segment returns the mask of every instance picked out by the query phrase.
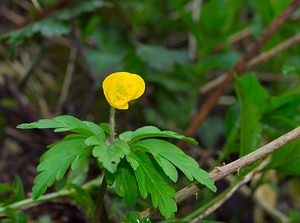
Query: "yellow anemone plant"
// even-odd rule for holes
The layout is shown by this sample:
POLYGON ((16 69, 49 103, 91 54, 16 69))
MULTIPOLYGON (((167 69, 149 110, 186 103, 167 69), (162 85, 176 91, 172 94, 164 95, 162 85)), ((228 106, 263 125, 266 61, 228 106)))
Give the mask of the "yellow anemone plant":
POLYGON ((145 88, 145 83, 143 79, 139 75, 126 72, 117 72, 111 74, 105 78, 102 85, 105 97, 111 107, 122 110, 126 110, 129 106, 128 104, 129 102, 138 98, 144 94, 145 88))

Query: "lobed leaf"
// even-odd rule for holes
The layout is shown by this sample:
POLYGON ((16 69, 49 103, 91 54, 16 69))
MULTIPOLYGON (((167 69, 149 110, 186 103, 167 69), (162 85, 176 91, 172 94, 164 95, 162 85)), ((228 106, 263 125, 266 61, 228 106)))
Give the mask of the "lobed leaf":
POLYGON ((145 199, 150 192, 153 207, 159 208, 160 212, 164 217, 169 218, 173 217, 177 209, 176 203, 174 199, 176 194, 175 190, 171 187, 169 185, 165 180, 163 175, 157 170, 157 168, 147 155, 140 153, 132 153, 132 158, 136 160, 139 164, 135 172, 135 176, 141 196, 145 199))
MULTIPOLYGON (((32 195, 33 199, 37 199, 45 192, 47 188, 53 184, 55 180, 61 180, 67 170, 77 158, 81 156, 90 151, 86 150, 86 145, 84 141, 85 138, 81 136, 72 136, 74 137, 69 137, 62 140, 50 146, 49 150, 43 154, 40 160, 40 163, 37 168, 38 174, 34 181, 34 185, 32 191, 32 195)), ((73 168, 77 168, 75 167, 79 165, 74 165, 73 168)))
POLYGON ((124 199, 125 203, 129 204, 133 204, 137 201, 136 200, 138 194, 137 185, 135 177, 134 172, 128 163, 124 160, 123 159, 118 167, 118 171, 116 173, 115 184, 116 188, 116 192, 119 196, 124 197, 124 199))
POLYGON ((125 155, 129 154, 130 150, 130 149, 127 143, 121 140, 117 140, 112 143, 113 144, 107 145, 106 144, 101 142, 100 144, 95 146, 93 150, 93 156, 97 158, 100 163, 102 163, 103 167, 109 171, 109 172, 114 173, 116 172, 118 164, 120 163, 121 159, 125 157, 125 155))
POLYGON ((181 140, 189 142, 193 144, 198 144, 198 143, 195 139, 181 135, 181 134, 171 131, 162 131, 158 128, 154 126, 147 126, 139 128, 137 130, 133 131, 127 131, 120 134, 119 137, 122 140, 131 144, 142 139, 149 138, 157 137, 162 138, 172 138, 181 140))
POLYGON ((214 192, 216 191, 216 187, 213 182, 210 178, 208 173, 200 168, 198 164, 194 159, 187 155, 176 146, 168 142, 158 139, 146 139, 136 143, 132 145, 132 147, 147 152, 151 153, 157 162, 162 168, 168 177, 175 182, 175 178, 177 182, 177 172, 174 166, 175 166, 183 172, 188 179, 192 181, 194 179, 200 183, 204 185, 214 192), (171 164, 174 167, 174 168, 171 168, 171 164))
POLYGON ((69 131, 82 134, 85 135, 99 135, 103 136, 104 139, 105 135, 101 127, 92 122, 84 121, 82 121, 72 116, 66 115, 61 115, 63 116, 58 116, 52 119, 42 119, 38 121, 30 123, 26 123, 18 125, 17 128, 24 129, 30 129, 37 128, 41 129, 52 128, 54 129, 54 132, 60 132, 69 131))

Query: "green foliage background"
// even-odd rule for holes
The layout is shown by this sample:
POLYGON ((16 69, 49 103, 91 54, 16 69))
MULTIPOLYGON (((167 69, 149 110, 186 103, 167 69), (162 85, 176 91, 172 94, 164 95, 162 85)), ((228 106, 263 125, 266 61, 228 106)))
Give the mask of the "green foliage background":
MULTIPOLYGON (((7 192, 12 196, 12 202, 25 198, 17 177, 14 187, 7 186, 12 182, 15 175, 20 175, 27 193, 32 185, 32 173, 25 168, 11 169, 11 160, 19 160, 28 153, 24 166, 35 166, 46 145, 54 142, 58 138, 47 132, 31 132, 30 138, 8 131, 20 123, 36 121, 38 119, 52 117, 57 114, 68 114, 98 123, 107 122, 109 108, 102 93, 101 84, 105 76, 115 71, 127 71, 139 74, 145 79, 147 86, 145 96, 131 105, 130 110, 119 112, 117 116, 119 133, 125 130, 132 130, 144 125, 154 125, 160 128, 184 132, 199 106, 206 98, 208 94, 201 94, 201 88, 210 81, 231 69, 262 31, 291 1, 233 0, 203 0, 201 6, 196 12, 199 16, 199 21, 192 18, 193 1, 179 0, 161 1, 157 0, 137 1, 94 0, 82 1, 68 1, 40 19, 38 10, 27 0, 29 7, 25 8, 20 4, 5 0, 3 6, 16 13, 28 24, 24 26, 2 13, 0 23, 1 37, 0 86, 0 131, 2 150, 8 155, 0 157, 0 162, 5 163, 0 169, 1 175, 0 193, 1 205, 7 201, 7 192), (191 58, 191 35, 196 40, 197 58, 191 58), (74 60, 74 70, 69 81, 66 78, 72 60, 74 60), (67 89, 67 96, 61 105, 62 89, 67 89), (245 32, 245 37, 236 38, 245 32), (69 88, 64 87, 69 82, 69 88)), ((229 162, 238 157, 246 154, 298 126, 300 121, 299 106, 300 45, 298 44, 241 74, 221 98, 218 104, 194 135, 201 145, 189 147, 187 152, 208 169, 222 162, 229 162), (206 162, 203 154, 207 154, 216 162, 212 164, 206 162)), ((293 219, 299 218, 299 188, 300 163, 299 139, 274 154, 268 169, 276 169, 276 177, 270 180, 262 179, 263 184, 267 184, 273 191, 277 199, 277 207, 288 205, 282 211, 293 219)), ((299 8, 288 20, 268 41, 260 51, 266 51, 299 32, 299 19, 300 13, 299 8)), ((81 187, 77 187, 97 172, 95 167, 82 166, 77 174, 68 176, 75 185, 71 187, 80 194, 81 187)), ((215 220, 228 221, 237 221, 235 214, 241 211, 238 221, 248 219, 244 211, 224 207, 210 218, 215 220)), ((198 208, 214 195, 209 192, 203 192, 191 206, 183 204, 187 211, 178 213, 178 219, 198 208)), ((123 218, 129 208, 113 197, 112 202, 113 221, 123 218)), ((92 191, 77 203, 87 205, 89 211, 93 210, 92 199, 96 191, 92 191)), ((58 3, 58 0, 39 0, 42 9, 50 8, 58 3)), ((14 213, 11 209, 10 217, 24 219, 23 213, 14 213)), ((59 190, 67 182, 63 181, 55 186, 53 190, 59 190)), ((143 208, 148 206, 141 201, 138 205, 143 208)), ((179 189, 187 182, 178 182, 179 189)), ((225 185, 220 185, 221 191, 225 185)), ((247 202, 241 198, 240 202, 247 202)))

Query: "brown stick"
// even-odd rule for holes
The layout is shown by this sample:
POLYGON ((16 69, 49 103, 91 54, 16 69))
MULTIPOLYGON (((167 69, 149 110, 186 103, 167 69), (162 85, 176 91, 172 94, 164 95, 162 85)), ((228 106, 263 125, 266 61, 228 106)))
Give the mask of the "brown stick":
POLYGON ((246 184, 251 181, 256 174, 261 171, 270 163, 270 159, 266 159, 255 168, 251 171, 240 181, 236 184, 226 193, 224 197, 223 197, 215 203, 210 206, 204 211, 199 215, 192 220, 191 223, 196 223, 205 218, 214 212, 219 208, 237 192, 239 188, 240 188, 246 184))
POLYGON ((289 17, 300 5, 300 0, 294 0, 279 16, 274 19, 271 23, 263 32, 259 38, 249 49, 236 65, 234 67, 226 76, 224 80, 215 91, 211 94, 200 108, 195 116, 191 121, 187 129, 184 134, 188 136, 193 136, 198 127, 204 120, 216 104, 219 98, 222 94, 232 82, 235 74, 243 72, 247 67, 247 61, 251 60, 259 51, 263 44, 271 37, 273 33, 281 27, 281 26, 289 17))
MULTIPOLYGON (((300 33, 297 34, 289 38, 283 42, 277 45, 271 49, 260 54, 249 61, 246 65, 247 68, 250 68, 267 60, 285 50, 286 50, 291 47, 300 42, 300 33)), ((213 80, 206 84, 200 89, 200 93, 204 94, 210 91, 219 85, 225 80, 228 73, 224 73, 213 80)))
POLYGON ((36 19, 33 21, 26 19, 24 19, 21 23, 17 24, 18 28, 24 27, 25 26, 33 22, 39 21, 43 19, 55 11, 64 7, 68 2, 68 0, 61 0, 56 3, 55 3, 47 8, 41 11, 38 11, 38 14, 36 15, 36 19))
MULTIPOLYGON (((290 142, 295 140, 300 137, 300 127, 298 127, 283 135, 269 143, 259 148, 253 152, 230 163, 226 165, 219 167, 214 168, 209 174, 212 180, 216 182, 229 175, 234 173, 238 171, 244 167, 253 163, 272 153, 290 142)), ((204 187, 196 183, 191 183, 191 184, 177 192, 175 198, 177 204, 196 194, 204 187)), ((154 211, 149 208, 139 213, 141 217, 149 217, 154 211)))
POLYGON ((264 52, 250 60, 246 65, 247 68, 253 67, 254 66, 264 61, 265 61, 275 55, 291 47, 300 42, 300 33, 298 33, 285 41, 281 43, 269 50, 264 52))

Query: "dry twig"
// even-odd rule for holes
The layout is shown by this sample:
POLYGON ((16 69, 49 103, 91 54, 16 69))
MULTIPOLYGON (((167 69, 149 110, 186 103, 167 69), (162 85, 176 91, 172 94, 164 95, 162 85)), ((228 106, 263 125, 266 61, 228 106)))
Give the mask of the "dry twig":
POLYGON ((268 159, 264 161, 257 167, 250 172, 241 180, 232 187, 230 189, 222 198, 215 203, 213 204, 204 211, 198 216, 191 221, 191 223, 195 223, 199 222, 199 220, 203 219, 211 214, 223 205, 227 200, 231 198, 234 193, 238 191, 237 190, 246 184, 251 181, 256 174, 261 171, 269 164, 270 160, 271 159, 268 159))
MULTIPOLYGON (((271 49, 260 54, 252 59, 246 64, 246 68, 250 68, 267 60, 285 50, 286 50, 291 47, 300 42, 300 33, 299 33, 279 44, 271 49)), ((208 83, 201 87, 200 92, 203 94, 208 92, 215 88, 219 85, 225 80, 228 73, 224 73, 208 83)))
POLYGON ((273 33, 281 27, 281 26, 300 5, 300 0, 294 0, 279 16, 275 18, 272 22, 263 32, 259 38, 249 49, 236 65, 234 67, 231 71, 227 73, 223 81, 214 92, 210 95, 199 109, 197 113, 194 118, 190 122, 188 127, 184 134, 188 136, 193 136, 198 127, 204 120, 208 115, 213 108, 217 103, 219 98, 232 82, 234 79, 235 74, 243 72, 247 67, 247 62, 253 58, 259 51, 265 42, 271 37, 273 33))
MULTIPOLYGON (((225 177, 238 171, 244 167, 253 163, 261 159, 277 150, 290 142, 295 140, 300 137, 300 127, 298 127, 283 135, 269 143, 259 148, 253 152, 230 163, 226 165, 219 167, 214 168, 214 170, 210 172, 210 176, 213 181, 217 182, 225 177)), ((196 183, 193 183, 177 192, 175 199, 177 203, 179 203, 196 194, 204 187, 196 183)), ((149 217, 153 212, 154 214, 154 210, 149 208, 139 213, 141 217, 149 217)))

